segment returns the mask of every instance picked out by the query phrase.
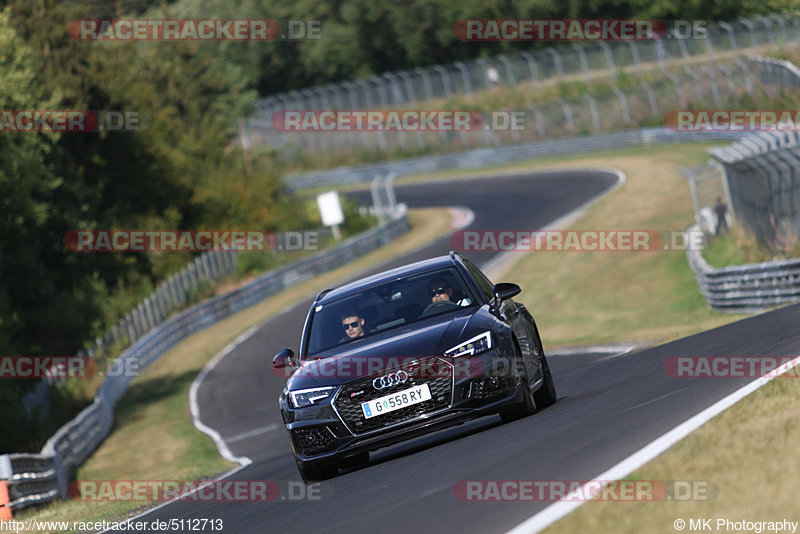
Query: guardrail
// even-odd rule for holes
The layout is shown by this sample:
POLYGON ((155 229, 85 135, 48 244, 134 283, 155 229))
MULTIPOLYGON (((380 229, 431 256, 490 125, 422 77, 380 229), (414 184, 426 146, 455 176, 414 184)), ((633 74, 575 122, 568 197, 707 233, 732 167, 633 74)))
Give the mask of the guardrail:
MULTIPOLYGON (((689 264, 695 274, 702 294, 713 309, 733 313, 752 313, 770 307, 800 301, 800 259, 782 260, 715 269, 711 268, 702 256, 700 251, 690 246, 686 251, 689 264)), ((699 225, 693 225, 687 232, 700 232, 699 225)), ((687 238, 686 243, 693 242, 687 238)))
MULTIPOLYGON (((144 369, 184 338, 295 284, 336 268, 388 242, 409 229, 408 219, 403 215, 380 227, 369 230, 346 240, 334 247, 262 275, 255 280, 226 294, 210 298, 164 321, 136 340, 114 363, 120 369, 144 369)), ((77 417, 60 428, 48 441, 39 454, 0 454, 0 481, 6 481, 9 488, 10 502, 5 505, 13 510, 50 502, 57 498, 66 498, 68 479, 71 472, 88 458, 111 431, 114 407, 127 389, 134 376, 123 373, 116 376, 108 376, 99 389, 92 404, 79 413, 77 417)))
POLYGON ((507 163, 540 157, 575 154, 602 150, 627 148, 660 144, 706 141, 726 141, 737 140, 742 137, 742 132, 680 132, 658 127, 595 135, 570 139, 532 143, 510 146, 474 149, 450 154, 412 158, 368 165, 352 166, 323 171, 315 171, 287 177, 286 181, 290 188, 295 189, 318 186, 338 185, 367 182, 377 175, 395 174, 401 176, 448 170, 472 168, 507 163))

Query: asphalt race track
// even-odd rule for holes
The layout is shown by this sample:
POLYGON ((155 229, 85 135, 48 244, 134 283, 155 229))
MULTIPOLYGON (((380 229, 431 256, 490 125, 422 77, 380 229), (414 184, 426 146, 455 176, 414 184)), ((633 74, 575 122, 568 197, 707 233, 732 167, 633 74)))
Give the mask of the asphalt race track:
MULTIPOLYGON (((299 502, 279 500, 268 503, 175 502, 156 509, 137 520, 188 518, 222 519, 225 532, 339 532, 351 534, 365 532, 505 532, 551 504, 543 502, 513 503, 462 502, 454 497, 453 487, 462 480, 589 480, 679 424, 753 379, 679 379, 668 376, 663 365, 669 356, 758 355, 786 356, 800 354, 800 306, 791 306, 640 352, 623 355, 587 354, 549 357, 559 397, 557 404, 533 416, 503 426, 497 416, 488 417, 371 454, 370 465, 321 483, 318 500, 299 502)), ((244 480, 300 481, 281 422, 276 400, 285 381, 269 371, 271 357, 284 347, 298 348, 301 329, 310 301, 294 306, 260 328, 216 366, 198 390, 201 421, 220 432, 234 454, 250 457, 254 462, 231 477, 244 480)), ((411 207, 467 206, 476 214, 470 229, 534 230, 569 212, 616 183, 616 176, 608 171, 555 171, 514 177, 490 177, 461 182, 443 182, 397 187, 397 198, 411 207)), ((375 266, 375 271, 448 252, 449 239, 441 239, 422 250, 385 265, 375 266)), ((483 265, 493 254, 467 255, 483 265)), ((536 303, 528 294, 529 308, 536 318, 536 303)), ((547 352, 547 331, 540 332, 547 352)))

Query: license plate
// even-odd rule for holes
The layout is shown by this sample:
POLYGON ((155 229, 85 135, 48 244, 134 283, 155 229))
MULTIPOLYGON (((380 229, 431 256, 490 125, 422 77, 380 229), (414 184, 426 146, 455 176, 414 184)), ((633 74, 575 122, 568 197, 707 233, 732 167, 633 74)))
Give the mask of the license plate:
POLYGON ((423 385, 413 387, 360 404, 366 419, 387 413, 409 406, 415 405, 431 399, 431 395, 428 384, 421 384, 423 385))

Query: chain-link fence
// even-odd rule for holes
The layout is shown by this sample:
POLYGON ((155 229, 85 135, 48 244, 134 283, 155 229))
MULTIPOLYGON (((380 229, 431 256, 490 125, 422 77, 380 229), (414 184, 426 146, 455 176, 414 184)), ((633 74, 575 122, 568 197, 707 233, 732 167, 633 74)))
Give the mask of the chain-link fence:
POLYGON ((719 218, 723 217, 728 228, 732 227, 733 221, 728 208, 730 201, 724 176, 724 171, 720 165, 714 162, 693 168, 680 168, 681 172, 687 179, 692 197, 695 214, 695 222, 706 235, 714 235, 718 233, 720 223, 719 218), (725 206, 724 215, 718 212, 717 207, 720 203, 725 206))
POLYGON ((260 147, 278 147, 288 156, 302 152, 322 152, 347 149, 363 150, 368 149, 382 152, 424 150, 431 152, 443 147, 465 148, 566 137, 617 129, 649 119, 661 119, 665 110, 683 108, 693 102, 716 104, 753 92, 754 82, 741 55, 757 52, 766 46, 800 41, 800 16, 775 16, 709 25, 706 39, 601 42, 540 50, 403 71, 388 72, 380 76, 279 94, 257 101, 252 118, 243 122, 241 142, 249 149, 260 147), (433 109, 454 96, 469 95, 492 89, 489 70, 497 74, 497 85, 512 87, 520 91, 537 92, 560 82, 605 82, 612 90, 586 92, 577 99, 562 99, 550 103, 516 110, 525 113, 526 130, 457 132, 281 132, 271 125, 272 114, 289 110, 353 110, 404 109, 422 101, 433 109), (646 72, 655 72, 660 80, 654 85, 643 81, 630 87, 616 87, 618 76, 622 72, 642 79, 646 72))
MULTIPOLYGON (((797 124, 792 131, 762 132, 751 135, 729 147, 709 150, 712 156, 724 170, 730 203, 735 219, 742 223, 761 244, 774 251, 795 247, 800 236, 800 135, 797 124)), ((755 68, 760 79, 773 87, 775 91, 800 88, 800 69, 790 62, 763 58, 751 58, 750 61, 755 68)))

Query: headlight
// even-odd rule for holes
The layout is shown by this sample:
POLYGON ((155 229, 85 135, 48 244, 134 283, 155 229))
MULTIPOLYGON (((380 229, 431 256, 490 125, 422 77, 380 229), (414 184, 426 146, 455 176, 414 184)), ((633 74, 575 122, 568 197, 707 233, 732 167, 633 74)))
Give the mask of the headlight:
POLYGON ((290 396, 292 404, 295 408, 301 408, 313 405, 319 401, 328 398, 336 389, 335 385, 331 387, 322 387, 299 390, 290 392, 290 396))
POLYGON ((445 350, 445 355, 451 357, 457 357, 465 355, 474 355, 483 352, 492 348, 493 344, 492 335, 490 331, 485 332, 466 341, 446 351, 445 350))

